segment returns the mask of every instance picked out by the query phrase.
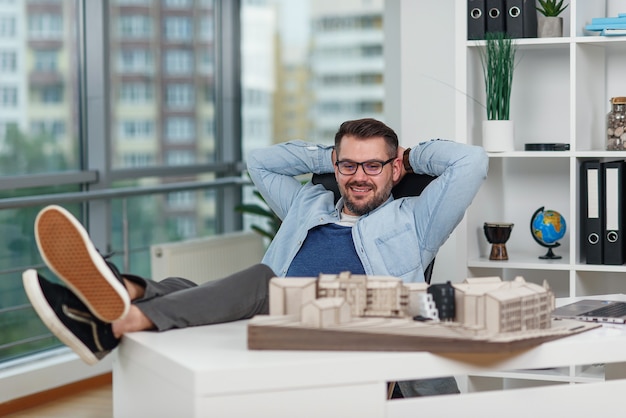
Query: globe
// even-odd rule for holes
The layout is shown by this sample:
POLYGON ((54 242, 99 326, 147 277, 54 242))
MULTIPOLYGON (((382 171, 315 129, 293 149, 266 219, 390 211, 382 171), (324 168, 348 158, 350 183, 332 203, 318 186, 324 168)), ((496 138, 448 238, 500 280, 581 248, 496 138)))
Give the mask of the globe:
POLYGON ((533 238, 541 246, 548 248, 548 252, 544 256, 540 256, 541 259, 560 259, 561 257, 554 254, 552 249, 559 246, 558 240, 564 237, 566 230, 566 222, 564 217, 558 212, 554 210, 544 210, 544 207, 537 209, 531 218, 530 227, 533 238))

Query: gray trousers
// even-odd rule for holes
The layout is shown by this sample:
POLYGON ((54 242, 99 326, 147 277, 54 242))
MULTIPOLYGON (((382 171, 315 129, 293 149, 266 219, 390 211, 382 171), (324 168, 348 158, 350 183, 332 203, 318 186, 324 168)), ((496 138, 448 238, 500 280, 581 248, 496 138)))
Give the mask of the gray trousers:
MULTIPOLYGON (((259 264, 221 279, 204 283, 199 285, 187 279, 176 277, 167 278, 158 282, 124 274, 126 278, 146 287, 143 298, 132 301, 154 324, 158 331, 195 326, 222 323, 251 318, 258 314, 267 314, 269 310, 269 299, 268 290, 270 278, 277 276, 267 265, 259 264)), ((424 396, 454 393, 459 393, 456 380, 452 377, 433 379, 396 382, 404 397, 424 396)))
POLYGON ((249 268, 233 274, 222 279, 207 282, 199 285, 187 279, 176 277, 170 277, 158 282, 144 279, 135 276, 123 275, 129 279, 145 286, 145 293, 143 298, 132 301, 153 323, 158 331, 162 331, 175 328, 222 323, 251 318, 258 314, 267 314, 269 310, 268 297, 268 287, 270 279, 276 275, 267 265, 258 264, 249 268))

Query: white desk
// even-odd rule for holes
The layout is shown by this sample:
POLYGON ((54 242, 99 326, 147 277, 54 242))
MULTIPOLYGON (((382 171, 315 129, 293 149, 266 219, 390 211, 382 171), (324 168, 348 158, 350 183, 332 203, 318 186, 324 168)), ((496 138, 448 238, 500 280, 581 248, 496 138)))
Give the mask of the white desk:
POLYGON ((626 368, 626 326, 611 325, 554 341, 515 354, 446 356, 423 352, 367 352, 253 351, 247 349, 246 321, 169 331, 163 333, 147 332, 125 335, 114 362, 113 378, 114 412, 116 417, 317 417, 405 417, 423 414, 430 416, 472 416, 474 411, 484 416, 501 416, 504 408, 508 417, 527 417, 534 413, 544 416, 595 416, 601 410, 620 411, 625 408, 622 394, 626 392, 626 368), (604 382, 553 386, 537 388, 394 400, 386 401, 386 381, 456 375, 479 374, 486 371, 541 368, 593 363, 615 363, 608 376, 621 378, 604 382))

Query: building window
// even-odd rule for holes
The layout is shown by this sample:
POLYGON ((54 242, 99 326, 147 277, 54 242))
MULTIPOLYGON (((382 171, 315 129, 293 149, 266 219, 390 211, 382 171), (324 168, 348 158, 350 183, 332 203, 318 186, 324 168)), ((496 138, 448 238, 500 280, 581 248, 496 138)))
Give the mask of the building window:
POLYGON ((0 86, 0 107, 10 108, 17 107, 18 101, 18 96, 17 87, 11 86, 0 86))
POLYGON ((31 122, 31 133, 36 136, 48 135, 56 141, 60 141, 64 137, 66 133, 65 124, 63 121, 53 120, 40 120, 31 122))
POLYGON ((193 0, 162 0, 163 2, 164 7, 169 8, 186 8, 190 6, 192 1, 193 0))
POLYGON ((13 50, 0 50, 0 73, 4 73, 8 74, 11 73, 15 73, 17 69, 17 52, 13 50))
POLYGON ((16 18, 13 16, 0 15, 0 38, 14 38, 16 35, 16 18))
POLYGON ((192 85, 188 84, 168 84, 166 91, 166 101, 168 108, 175 109, 181 109, 188 108, 192 107, 195 103, 195 98, 194 89, 192 85))
POLYGON ((165 18, 165 39, 171 41, 191 40, 193 31, 193 26, 191 18, 185 17, 175 16, 177 17, 169 17, 165 18))
POLYGON ((121 72, 136 73, 153 73, 153 63, 152 54, 150 51, 142 49, 126 49, 121 51, 120 50, 119 63, 119 68, 121 72))
POLYGON ((193 56, 191 50, 169 50, 165 52, 165 61, 164 65, 166 73, 171 74, 191 74, 193 71, 193 56))
POLYGON ((63 102, 63 88, 60 86, 48 86, 50 87, 45 87, 41 89, 41 102, 49 104, 57 104, 63 102))
POLYGON ((196 219, 191 217, 183 217, 177 216, 179 217, 174 217, 174 222, 175 228, 177 235, 182 238, 186 238, 193 237, 197 235, 196 228, 196 219))
POLYGON ((35 14, 28 17, 28 24, 29 36, 33 39, 61 39, 63 32, 63 21, 62 16, 54 14, 35 14))
POLYGON ((122 157, 122 166, 126 168, 132 168, 145 167, 150 166, 154 164, 153 157, 150 153, 145 153, 127 152, 122 157))
POLYGON ((169 143, 192 143, 195 138, 195 124, 193 119, 189 117, 168 117, 166 121, 166 125, 165 129, 166 133, 166 137, 169 143))
POLYGON ((179 192, 175 192, 167 194, 167 201, 169 209, 184 209, 193 208, 195 204, 196 200, 195 196, 195 192, 191 191, 183 191, 179 192))
POLYGON ((192 151, 180 150, 171 150, 166 152, 166 159, 165 163, 172 166, 181 165, 187 165, 192 164, 195 160, 194 156, 192 151))
POLYGON ((120 136, 126 139, 144 139, 152 137, 154 134, 154 125, 153 121, 149 120, 123 120, 120 125, 120 136))
POLYGON ((149 16, 137 15, 133 15, 129 16, 120 16, 119 21, 119 34, 120 38, 129 39, 143 39, 150 38, 152 34, 152 21, 149 16))
POLYGON ((57 70, 57 51, 43 50, 35 50, 34 53, 35 64, 34 65, 35 70, 41 72, 53 72, 57 70))
POLYGON ((138 82, 126 82, 121 84, 120 89, 120 101, 124 103, 131 103, 135 104, 146 103, 150 103, 153 99, 153 89, 151 85, 146 83, 138 82))
POLYGON ((200 33, 199 34, 200 38, 206 41, 210 41, 214 40, 215 36, 215 27, 213 19, 204 18, 199 20, 200 33))

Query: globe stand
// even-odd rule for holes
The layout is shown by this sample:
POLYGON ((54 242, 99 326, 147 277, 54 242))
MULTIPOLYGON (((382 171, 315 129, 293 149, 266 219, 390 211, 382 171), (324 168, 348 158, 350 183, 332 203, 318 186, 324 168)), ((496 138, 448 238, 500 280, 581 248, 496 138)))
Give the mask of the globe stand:
POLYGON ((551 248, 554 248, 560 246, 559 242, 554 244, 549 246, 548 246, 544 244, 539 244, 541 245, 548 248, 548 252, 545 255, 537 257, 540 259, 560 259, 563 257, 559 255, 555 255, 551 248))

